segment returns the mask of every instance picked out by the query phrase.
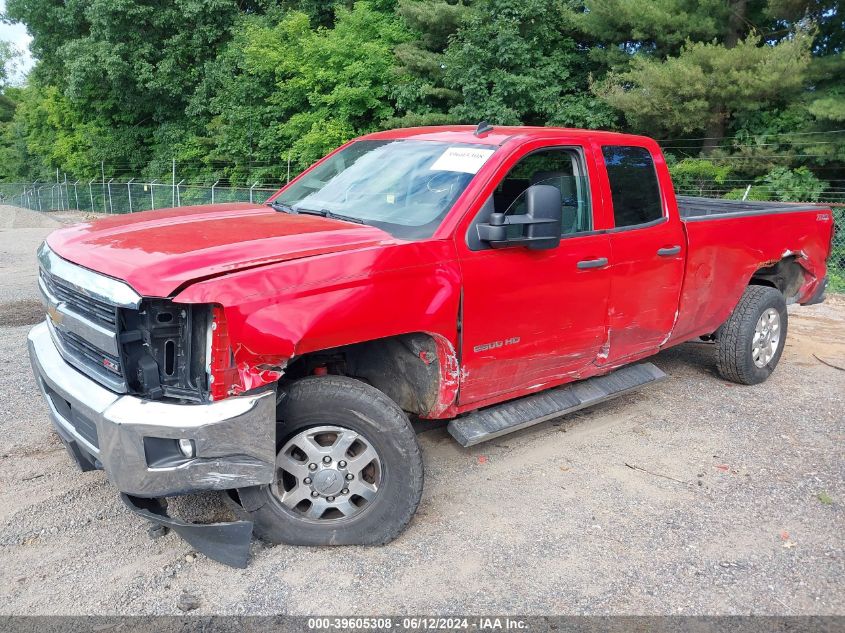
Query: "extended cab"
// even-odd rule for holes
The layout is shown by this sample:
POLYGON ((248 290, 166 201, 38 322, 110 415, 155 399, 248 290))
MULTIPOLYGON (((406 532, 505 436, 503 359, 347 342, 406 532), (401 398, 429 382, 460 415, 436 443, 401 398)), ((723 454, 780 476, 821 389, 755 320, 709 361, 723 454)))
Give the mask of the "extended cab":
POLYGON ((665 377, 643 358, 699 336, 714 342, 716 364, 723 377, 744 384, 760 383, 774 370, 784 348, 788 303, 812 304, 822 300, 833 231, 832 212, 823 206, 676 198, 660 148, 649 138, 594 131, 481 125, 396 130, 368 135, 346 144, 300 175, 263 205, 229 204, 147 212, 78 224, 53 232, 39 250, 40 286, 49 317, 28 335, 33 368, 58 433, 82 470, 103 469, 134 511, 171 527, 215 559, 243 566, 252 529, 266 540, 299 544, 368 544, 389 542, 408 524, 421 497, 424 465, 409 417, 449 420, 451 435, 467 446, 565 413, 665 377), (204 490, 229 490, 245 520, 200 527, 168 516, 158 498, 204 490))

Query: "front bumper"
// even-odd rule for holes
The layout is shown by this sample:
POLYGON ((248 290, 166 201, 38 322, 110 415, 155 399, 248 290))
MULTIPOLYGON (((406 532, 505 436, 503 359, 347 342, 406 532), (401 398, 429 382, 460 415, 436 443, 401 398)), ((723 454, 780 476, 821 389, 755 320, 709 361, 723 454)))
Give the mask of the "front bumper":
POLYGON ((133 396, 114 393, 76 370, 63 359, 52 340, 46 322, 31 329, 28 339, 29 354, 37 382, 47 402, 53 424, 81 469, 102 468, 111 482, 121 491, 137 497, 163 497, 204 490, 222 490, 272 483, 275 465, 275 392, 266 391, 259 394, 235 397, 209 404, 181 404, 146 400, 133 396), (180 439, 191 439, 195 448, 195 456, 187 459, 179 453, 176 442, 180 439))

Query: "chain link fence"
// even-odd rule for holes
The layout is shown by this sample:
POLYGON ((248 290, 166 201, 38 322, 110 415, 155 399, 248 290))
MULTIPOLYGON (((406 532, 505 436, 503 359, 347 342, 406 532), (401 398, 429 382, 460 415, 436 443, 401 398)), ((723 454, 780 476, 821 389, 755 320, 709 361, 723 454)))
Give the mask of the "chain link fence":
POLYGON ((182 182, 176 184, 156 181, 138 181, 132 179, 124 182, 106 181, 81 181, 53 183, 0 183, 0 204, 9 204, 39 211, 68 211, 75 210, 111 214, 123 214, 165 208, 232 202, 264 203, 280 186, 266 186, 256 183, 249 187, 189 184, 182 182))
MULTIPOLYGON (((247 187, 193 184, 167 182, 130 180, 117 182, 113 179, 51 183, 0 183, 0 204, 9 204, 39 211, 70 211, 74 210, 110 214, 124 214, 155 209, 232 202, 263 203, 280 187, 257 184, 247 187)), ((832 291, 845 292, 845 202, 833 199, 819 203, 832 206, 837 229, 829 262, 830 287, 832 291)), ((696 188, 693 190, 681 190, 678 194, 717 197, 724 195, 725 191, 713 191, 696 188)), ((777 200, 776 192, 772 192, 772 199, 777 200)))
POLYGON ((835 292, 845 293, 845 204, 832 204, 831 207, 833 211, 835 226, 835 232, 832 244, 832 251, 828 261, 828 270, 830 285, 830 289, 835 292))

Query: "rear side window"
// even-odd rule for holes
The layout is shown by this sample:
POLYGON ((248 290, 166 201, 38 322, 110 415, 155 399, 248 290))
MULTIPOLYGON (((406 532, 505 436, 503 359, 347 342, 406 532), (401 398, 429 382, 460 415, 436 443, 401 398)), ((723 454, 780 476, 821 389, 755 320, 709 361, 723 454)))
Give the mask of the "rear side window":
POLYGON ((656 171, 650 154, 646 148, 627 146, 604 146, 602 150, 610 184, 616 227, 629 227, 648 223, 662 218, 662 208, 656 171))

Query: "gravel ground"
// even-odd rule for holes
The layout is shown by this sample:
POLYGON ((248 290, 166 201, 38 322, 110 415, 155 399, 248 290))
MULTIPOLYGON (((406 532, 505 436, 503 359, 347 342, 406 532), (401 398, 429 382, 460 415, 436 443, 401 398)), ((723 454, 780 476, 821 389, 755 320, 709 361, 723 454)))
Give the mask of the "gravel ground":
MULTIPOLYGON (((713 346, 694 342, 661 353, 653 361, 671 377, 656 386, 473 449, 460 449, 440 426, 429 426, 418 435, 425 455, 426 487, 419 511, 406 533, 386 547, 310 548, 266 545, 254 541, 251 564, 245 571, 226 568, 197 554, 174 534, 150 540, 145 523, 125 509, 102 473, 77 473, 50 426, 24 351, 28 325, 0 319, 0 428, 4 437, 0 457, 0 614, 174 614, 185 592, 197 599, 197 614, 335 613, 372 614, 488 612, 530 614, 845 614, 843 530, 845 514, 845 373, 819 361, 845 366, 845 297, 833 297, 825 305, 790 309, 790 332, 780 367, 766 384, 743 388, 715 376, 713 346)), ((34 248, 54 224, 40 217, 0 223, 1 305, 35 300, 34 248)), ((229 511, 216 494, 173 500, 170 508, 185 517, 225 519, 229 511)))

